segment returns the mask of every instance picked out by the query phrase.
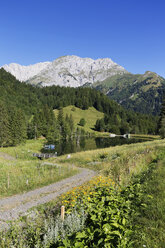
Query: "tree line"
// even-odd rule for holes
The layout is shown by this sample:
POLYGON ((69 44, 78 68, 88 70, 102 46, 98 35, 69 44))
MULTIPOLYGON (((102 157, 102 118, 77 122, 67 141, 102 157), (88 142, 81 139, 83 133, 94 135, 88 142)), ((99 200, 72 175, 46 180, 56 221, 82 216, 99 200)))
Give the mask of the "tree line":
POLYGON ((52 142, 56 140, 57 139, 61 139, 61 138, 65 139, 69 138, 73 136, 74 128, 74 122, 73 118, 71 114, 64 117, 63 110, 62 108, 59 109, 58 116, 56 117, 53 111, 54 110, 50 108, 46 105, 41 109, 33 115, 32 119, 28 124, 27 131, 27 135, 29 139, 34 139, 38 138, 42 136, 46 138, 48 142, 52 142))
POLYGON ((6 146, 14 146, 20 143, 25 141, 27 138, 27 130, 26 119, 24 114, 22 110, 13 107, 9 109, 1 102, 0 103, 0 145, 1 147, 6 146))
POLYGON ((105 115, 104 118, 100 119, 97 120, 95 126, 95 130, 102 132, 108 132, 118 134, 124 134, 128 133, 137 134, 157 134, 158 132, 157 128, 157 124, 156 120, 154 123, 152 115, 150 116, 145 115, 142 119, 140 114, 140 117, 138 114, 132 116, 132 112, 128 112, 127 115, 124 113, 122 113, 122 116, 118 114, 109 115, 105 115))

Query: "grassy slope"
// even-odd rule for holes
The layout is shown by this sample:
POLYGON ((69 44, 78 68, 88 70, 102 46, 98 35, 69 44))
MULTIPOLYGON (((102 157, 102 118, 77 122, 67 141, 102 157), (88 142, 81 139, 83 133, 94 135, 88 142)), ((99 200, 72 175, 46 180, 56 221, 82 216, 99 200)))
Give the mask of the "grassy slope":
POLYGON ((112 87, 113 88, 119 87, 121 89, 126 86, 128 86, 134 82, 132 81, 134 81, 140 78, 140 74, 135 74, 127 73, 129 74, 120 75, 116 75, 106 79, 101 83, 98 82, 93 85, 93 86, 97 88, 97 87, 99 88, 100 87, 105 94, 107 90, 112 87))
MULTIPOLYGON (((95 132, 92 130, 94 127, 97 119, 100 119, 104 117, 104 113, 97 111, 94 107, 90 107, 86 110, 83 110, 74 106, 68 106, 63 108, 64 116, 67 114, 69 115, 72 114, 74 121, 75 127, 81 127, 78 124, 81 118, 84 118, 86 121, 86 123, 84 127, 84 130, 90 132, 95 132), (74 108, 74 112, 73 110, 74 108)), ((56 117, 58 114, 58 110, 54 110, 56 117)), ((96 133, 98 133, 97 131, 96 133)))
POLYGON ((66 163, 71 163, 76 165, 80 167, 85 167, 90 169, 97 170, 101 173, 105 175, 110 175, 115 181, 119 179, 123 181, 124 184, 128 182, 132 174, 136 174, 144 170, 147 165, 154 159, 157 153, 159 147, 165 147, 165 140, 156 140, 154 141, 148 141, 148 142, 125 145, 93 150, 89 151, 74 153, 76 154, 71 154, 71 158, 67 159, 65 155, 55 158, 57 162, 62 164, 66 163))
MULTIPOLYGON (((58 158, 55 161, 59 163, 67 165, 69 163, 73 163, 79 166, 84 166, 88 168, 98 169, 103 174, 112 176, 114 180, 126 185, 127 185, 132 174, 137 174, 137 175, 141 172, 145 172, 148 167, 149 163, 154 159, 160 154, 160 149, 164 150, 165 144, 165 140, 157 140, 153 141, 140 143, 109 148, 83 152, 72 154, 70 159, 66 159, 66 155, 58 158)), ((154 177, 148 179, 147 190, 147 194, 152 194, 154 197, 153 201, 151 205, 149 205, 148 211, 145 216, 143 211, 137 223, 141 229, 136 234, 135 240, 137 245, 132 246, 138 248, 142 247, 155 248, 160 248, 164 247, 164 235, 165 221, 164 217, 165 201, 164 203, 165 193, 164 178, 165 174, 164 163, 165 161, 163 160, 155 173, 154 177)), ((41 207, 47 211, 52 213, 52 210, 55 209, 57 202, 52 202, 41 207)), ((40 225, 42 216, 38 218, 38 229, 43 235, 43 231, 40 225)), ((30 229, 35 236, 35 240, 37 240, 39 236, 33 232, 32 226, 30 222, 30 229)), ((16 226, 16 234, 23 233, 18 231, 16 226)), ((10 237, 11 233, 6 238, 13 239, 10 237)), ((36 229, 36 219, 34 228, 36 229)), ((12 247, 10 246, 1 246, 4 247, 12 247)), ((26 230, 25 232, 26 237, 27 237, 26 230)), ((128 247, 126 246, 119 246, 122 247, 128 247)), ((10 155, 14 154, 10 152, 10 155)), ((50 159, 51 162, 54 159, 50 159)), ((43 220, 45 221, 45 216, 43 220)), ((53 218, 54 221, 54 215, 53 218)))
POLYGON ((134 222, 138 226, 133 235, 135 242, 135 247, 139 248, 143 247, 154 248, 161 248, 165 247, 165 231, 164 233, 165 227, 165 186, 164 182, 165 174, 165 153, 163 148, 162 155, 159 160, 155 169, 150 175, 145 182, 143 186, 143 190, 145 195, 150 195, 149 201, 145 196, 145 200, 148 206, 145 210, 139 208, 138 218, 135 219, 134 222))
POLYGON ((26 144, 20 145, 16 147, 0 148, 0 198, 2 197, 9 196, 14 194, 21 193, 50 184, 65 178, 73 175, 77 173, 77 170, 73 169, 68 169, 65 165, 60 169, 50 165, 43 165, 43 161, 39 160, 33 156, 32 158, 32 153, 39 152, 43 145, 44 140, 29 140, 26 144))
POLYGON ((149 140, 153 140, 160 139, 160 136, 158 135, 153 135, 139 134, 131 134, 131 138, 136 138, 145 140, 145 139, 149 141, 149 140))

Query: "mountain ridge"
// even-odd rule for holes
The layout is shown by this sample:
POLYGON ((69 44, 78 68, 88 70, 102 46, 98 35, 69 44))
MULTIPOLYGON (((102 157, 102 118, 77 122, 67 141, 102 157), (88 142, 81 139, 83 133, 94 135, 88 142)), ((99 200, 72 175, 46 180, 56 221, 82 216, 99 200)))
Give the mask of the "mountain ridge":
POLYGON ((33 65, 23 66, 25 65, 20 65, 16 63, 12 63, 3 65, 2 68, 3 68, 8 72, 9 72, 14 76, 15 76, 17 80, 22 81, 26 81, 30 78, 36 75, 48 66, 51 62, 41 62, 33 65))
POLYGON ((28 84, 40 86, 40 87, 57 85, 67 87, 89 87, 97 89, 126 108, 145 114, 149 113, 155 115, 159 115, 165 88, 165 79, 154 72, 147 71, 143 74, 133 74, 127 71, 121 66, 112 61, 110 58, 99 59, 83 58, 73 55, 68 55, 66 56, 62 56, 51 62, 43 62, 27 66, 22 66, 14 63, 2 66, 4 69, 12 74, 20 81, 24 81, 28 84))
POLYGON ((107 79, 102 82, 98 82, 89 86, 96 89, 100 91, 106 95, 110 98, 116 101, 120 104, 127 109, 130 109, 145 114, 149 113, 155 115, 159 115, 165 89, 165 79, 154 72, 147 71, 143 74, 133 74, 129 73, 122 75, 117 75, 107 79))
POLYGON ((57 85, 64 86, 77 87, 82 86, 87 83, 92 83, 105 80, 108 77, 118 74, 123 74, 127 72, 123 67, 114 62, 109 58, 99 59, 83 58, 73 55, 68 55, 66 56, 62 56, 51 62, 43 62, 28 66, 20 66, 22 65, 12 63, 12 64, 2 66, 5 70, 15 76, 18 80, 22 81, 26 81, 26 82, 34 85, 47 86, 57 85))

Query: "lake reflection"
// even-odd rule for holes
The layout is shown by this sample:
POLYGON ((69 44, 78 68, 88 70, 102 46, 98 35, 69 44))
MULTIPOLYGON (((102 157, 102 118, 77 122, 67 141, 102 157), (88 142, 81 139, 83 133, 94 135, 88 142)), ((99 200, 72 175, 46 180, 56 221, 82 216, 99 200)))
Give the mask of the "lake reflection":
MULTIPOLYGON (((78 139, 74 139, 65 141, 66 140, 61 140, 58 142, 54 142, 55 146, 55 153, 56 151, 58 156, 66 154, 73 153, 81 151, 91 150, 99 148, 104 148, 112 146, 128 144, 140 142, 142 142, 145 140, 132 138, 129 139, 121 137, 117 137, 113 138, 105 137, 87 138, 83 136, 84 137, 82 137, 78 139)), ((47 152, 49 151, 45 151, 43 148, 43 152, 47 152)))

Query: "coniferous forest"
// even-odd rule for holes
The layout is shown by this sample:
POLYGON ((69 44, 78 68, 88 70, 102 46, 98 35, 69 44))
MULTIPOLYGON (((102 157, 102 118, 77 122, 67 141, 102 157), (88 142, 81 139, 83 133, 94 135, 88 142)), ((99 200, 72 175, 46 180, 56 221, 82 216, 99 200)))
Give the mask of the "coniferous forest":
POLYGON ((95 130, 102 132, 103 131, 115 133, 119 134, 128 133, 157 134, 157 125, 158 117, 140 114, 132 111, 126 110, 117 103, 106 96, 102 93, 93 89, 85 88, 74 88, 55 86, 41 88, 20 82, 13 76, 3 69, 0 69, 0 146, 14 146, 24 141, 28 138, 36 138, 43 136, 49 140, 62 138, 66 138, 74 133, 74 128, 72 116, 63 116, 62 108, 70 105, 74 105, 77 107, 85 110, 92 106, 99 111, 104 113, 104 118, 96 121, 95 130), (53 109, 60 109, 58 117, 56 118, 53 112, 53 109))

